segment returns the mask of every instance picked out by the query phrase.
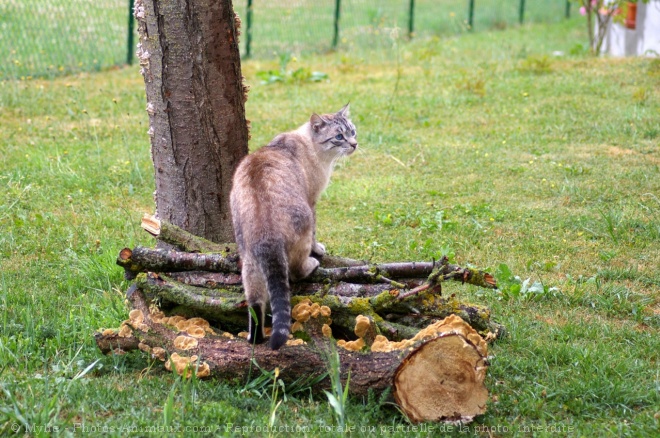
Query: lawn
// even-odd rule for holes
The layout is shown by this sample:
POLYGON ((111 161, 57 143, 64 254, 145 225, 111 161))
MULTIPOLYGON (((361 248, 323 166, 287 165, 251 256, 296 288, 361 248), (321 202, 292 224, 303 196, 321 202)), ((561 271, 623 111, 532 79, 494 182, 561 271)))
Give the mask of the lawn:
MULTIPOLYGON (((579 17, 561 23, 532 25, 450 37, 421 37, 409 42, 394 32, 382 37, 378 51, 348 42, 342 51, 293 58, 285 68, 324 72, 330 79, 319 82, 292 80, 261 85, 258 73, 279 68, 277 61, 245 61, 242 70, 251 88, 246 112, 252 124, 251 150, 260 147, 278 133, 302 125, 312 112, 336 111, 349 100, 360 143, 359 152, 340 163, 318 207, 318 235, 332 253, 377 261, 428 260, 446 253, 458 264, 477 266, 496 274, 501 288, 496 292, 459 284, 446 286, 444 292, 491 308, 495 319, 506 326, 509 336, 490 345, 492 357, 487 382, 491 395, 487 413, 468 426, 420 425, 417 433, 385 397, 349 398, 346 421, 355 436, 412 436, 451 430, 453 436, 651 436, 660 430, 660 61, 656 59, 608 59, 589 57, 576 45, 586 40, 579 17)), ((143 212, 153 213, 153 180, 143 82, 136 67, 56 78, 0 82, 0 435, 41 436, 101 433, 111 436, 162 434, 255 435, 287 436, 286 428, 311 436, 331 433, 338 424, 325 395, 314 395, 305 383, 282 388, 257 372, 251 381, 182 380, 140 354, 101 357, 92 338, 97 329, 118 326, 128 315, 123 293, 129 285, 114 262, 120 248, 153 243, 138 225, 143 212), (272 423, 272 433, 254 433, 272 423)))

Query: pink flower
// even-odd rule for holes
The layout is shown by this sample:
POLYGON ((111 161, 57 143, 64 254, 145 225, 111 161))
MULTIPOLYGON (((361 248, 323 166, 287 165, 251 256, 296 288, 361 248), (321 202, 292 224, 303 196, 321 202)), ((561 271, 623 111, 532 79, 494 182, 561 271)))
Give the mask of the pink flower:
POLYGON ((592 7, 596 7, 598 2, 598 0, 591 0, 591 5, 592 7))
POLYGON ((579 10, 580 14, 584 16, 587 12, 586 13, 586 9, 583 5, 579 10))

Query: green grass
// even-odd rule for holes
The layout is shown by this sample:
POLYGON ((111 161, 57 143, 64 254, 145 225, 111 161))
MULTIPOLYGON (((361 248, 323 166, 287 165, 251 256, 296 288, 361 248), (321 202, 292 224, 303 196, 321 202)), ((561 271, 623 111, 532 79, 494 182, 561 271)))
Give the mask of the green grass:
MULTIPOLYGON (((266 143, 277 133, 301 125, 313 111, 335 111, 349 100, 360 142, 360 151, 340 164, 318 208, 318 236, 333 253, 376 261, 427 260, 449 252, 456 263, 476 265, 497 274, 502 288, 496 293, 458 284, 445 286, 445 293, 491 307, 495 318, 506 326, 510 336, 493 344, 487 384, 492 396, 487 413, 462 430, 477 435, 593 436, 653 436, 660 428, 660 163, 658 117, 660 109, 660 62, 652 59, 592 59, 579 55, 553 56, 554 51, 568 52, 583 39, 581 20, 549 25, 538 25, 445 38, 419 38, 411 43, 383 37, 381 52, 362 48, 300 58, 288 66, 326 72, 330 81, 259 84, 257 72, 278 69, 276 61, 244 61, 243 72, 252 87, 246 110, 252 123, 252 150, 266 143)), ((142 213, 153 212, 153 172, 150 160, 143 82, 136 68, 56 78, 55 80, 0 81, 0 435, 42 435, 106 431, 110 436, 144 436, 149 429, 184 436, 196 431, 228 435, 250 435, 273 420, 276 427, 309 428, 309 436, 338 427, 335 412, 323 394, 312 397, 306 384, 274 390, 271 379, 255 369, 252 382, 183 381, 140 354, 102 357, 91 337, 97 328, 116 327, 127 315, 123 293, 128 286, 114 260, 121 247, 152 243, 138 225, 142 213)), ((410 436, 409 424, 386 399, 349 397, 344 412, 344 424, 356 427, 355 436, 368 436, 368 428, 388 436, 410 436)), ((455 425, 452 435, 465 436, 455 425)), ((448 426, 428 425, 447 432, 448 426)))

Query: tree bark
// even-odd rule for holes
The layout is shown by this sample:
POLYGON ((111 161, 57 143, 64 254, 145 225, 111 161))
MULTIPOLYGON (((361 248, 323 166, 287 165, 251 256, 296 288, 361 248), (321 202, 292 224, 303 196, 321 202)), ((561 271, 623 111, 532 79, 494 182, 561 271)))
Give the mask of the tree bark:
POLYGON ((228 204, 233 170, 241 158, 247 154, 248 131, 244 107, 246 92, 242 80, 238 40, 238 20, 234 13, 231 0, 136 0, 134 13, 137 19, 140 38, 137 53, 145 83, 150 126, 151 148, 155 172, 156 191, 154 195, 158 217, 206 239, 216 242, 232 242, 234 238, 228 204))

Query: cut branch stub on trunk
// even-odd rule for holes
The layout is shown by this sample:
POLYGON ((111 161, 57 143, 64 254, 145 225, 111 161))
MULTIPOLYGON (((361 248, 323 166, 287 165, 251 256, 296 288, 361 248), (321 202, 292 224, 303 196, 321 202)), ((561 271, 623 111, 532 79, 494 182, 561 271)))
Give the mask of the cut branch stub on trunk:
POLYGON ((228 253, 232 247, 235 251, 235 244, 228 244, 224 245, 216 243, 190 233, 177 226, 165 221, 158 220, 154 215, 144 214, 141 223, 142 228, 160 241, 176 247, 186 252, 219 253, 228 253))
MULTIPOLYGON (((396 343, 377 335, 375 339, 365 342, 371 331, 363 325, 353 329, 363 343, 361 349, 337 347, 341 368, 341 376, 344 381, 350 376, 349 391, 354 394, 364 396, 371 390, 379 393, 391 387, 398 405, 414 421, 436 421, 445 419, 467 421, 484 412, 488 393, 483 384, 487 367, 487 347, 482 338, 456 315, 420 330, 414 338, 396 343)), ((128 295, 133 309, 128 320, 123 323, 120 330, 107 330, 96 335, 96 343, 104 353, 140 349, 165 362, 181 374, 189 376, 194 371, 200 377, 211 375, 219 378, 246 379, 252 357, 264 369, 280 368, 280 377, 286 382, 294 381, 302 375, 319 376, 325 375, 326 365, 323 352, 329 349, 328 322, 335 316, 330 309, 307 301, 301 303, 293 312, 298 318, 301 330, 309 336, 306 342, 300 339, 291 340, 278 351, 272 351, 265 345, 250 345, 246 340, 213 330, 202 318, 165 317, 163 313, 153 307, 140 289, 134 286, 128 295)), ((316 389, 327 388, 329 381, 327 375, 316 389)))

